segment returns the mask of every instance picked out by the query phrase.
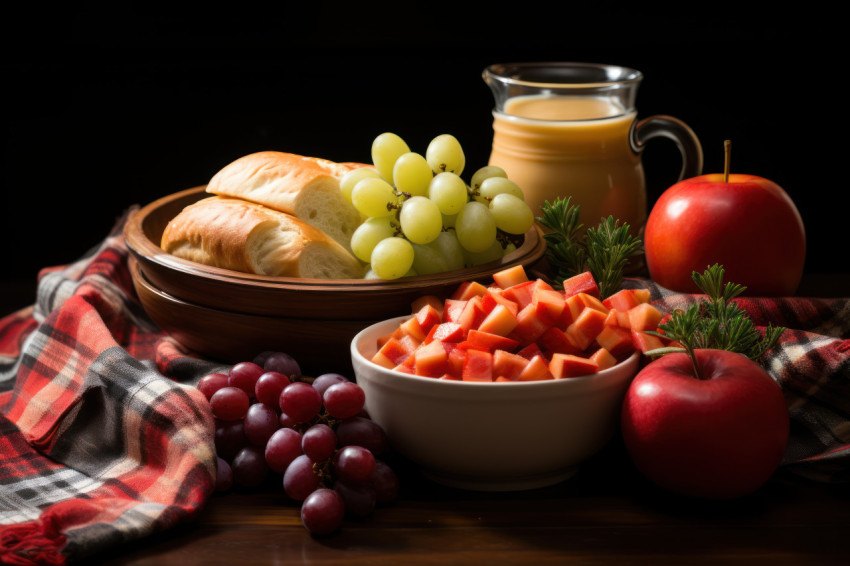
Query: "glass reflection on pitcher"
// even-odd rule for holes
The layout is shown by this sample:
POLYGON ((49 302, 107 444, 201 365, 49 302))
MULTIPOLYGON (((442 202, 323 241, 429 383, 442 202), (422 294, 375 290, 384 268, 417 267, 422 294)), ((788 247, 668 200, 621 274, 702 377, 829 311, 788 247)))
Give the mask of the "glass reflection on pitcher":
POLYGON ((638 121, 635 99, 643 75, 637 70, 615 66, 584 63, 516 63, 493 65, 484 70, 483 75, 495 98, 492 151, 489 164, 501 167, 523 190, 526 200, 539 217, 544 201, 552 202, 558 197, 572 197, 572 202, 580 206, 580 220, 585 226, 596 225, 600 219, 610 215, 631 225, 636 233, 643 228, 648 213, 645 180, 641 157, 646 141, 662 135, 675 141, 682 155, 681 179, 699 175, 702 169, 703 157, 699 139, 685 123, 669 116, 657 115, 638 121))

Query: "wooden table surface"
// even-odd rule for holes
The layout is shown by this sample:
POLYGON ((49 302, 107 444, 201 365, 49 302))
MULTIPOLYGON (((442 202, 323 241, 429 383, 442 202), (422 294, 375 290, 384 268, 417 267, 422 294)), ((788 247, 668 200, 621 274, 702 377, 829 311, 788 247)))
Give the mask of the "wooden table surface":
MULTIPOLYGON (((816 564, 850 564, 850 485, 826 485, 813 482, 781 469, 759 492, 733 501, 706 501, 673 496, 648 483, 632 465, 618 436, 604 450, 583 464, 575 476, 555 486, 523 492, 493 493, 465 491, 441 486, 423 477, 413 465, 397 456, 389 462, 401 479, 400 497, 394 504, 378 508, 366 519, 347 519, 339 533, 325 537, 312 537, 301 524, 298 505, 286 497, 277 477, 255 490, 236 489, 214 495, 195 521, 98 556, 105 565, 186 566, 196 564, 344 564, 348 565, 419 564, 750 564, 787 565, 816 564)), ((850 296, 850 277, 844 276, 806 276, 799 296, 850 296)))

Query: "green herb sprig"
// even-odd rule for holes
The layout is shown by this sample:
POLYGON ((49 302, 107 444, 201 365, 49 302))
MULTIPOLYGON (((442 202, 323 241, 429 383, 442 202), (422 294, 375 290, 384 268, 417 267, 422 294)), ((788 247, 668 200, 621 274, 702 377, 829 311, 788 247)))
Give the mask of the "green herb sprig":
POLYGON ((773 348, 786 328, 767 325, 763 336, 744 310, 732 301, 747 289, 743 285, 723 281, 725 271, 722 266, 715 264, 702 273, 692 272, 692 278, 698 287, 707 297, 698 301, 687 308, 675 310, 667 321, 658 325, 661 332, 651 331, 647 333, 667 338, 679 343, 682 347, 666 347, 648 351, 647 355, 653 357, 675 352, 684 352, 692 359, 696 377, 702 378, 694 353, 696 349, 719 349, 740 353, 757 362, 768 351, 773 348))
POLYGON ((543 235, 547 243, 546 257, 553 274, 552 281, 560 286, 564 280, 588 270, 593 274, 599 288, 601 297, 605 298, 618 291, 622 282, 624 270, 632 256, 642 253, 642 241, 629 233, 630 226, 626 223, 622 224, 612 216, 602 218, 596 228, 589 228, 582 234, 583 224, 579 223, 579 215, 580 207, 571 203, 571 198, 556 198, 553 203, 546 201, 542 207, 543 217, 537 217, 538 222, 552 231, 543 235))

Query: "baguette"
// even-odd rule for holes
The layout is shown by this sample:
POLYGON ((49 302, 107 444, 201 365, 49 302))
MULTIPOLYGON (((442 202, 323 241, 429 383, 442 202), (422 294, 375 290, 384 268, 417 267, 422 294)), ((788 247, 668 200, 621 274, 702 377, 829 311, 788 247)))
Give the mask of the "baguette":
POLYGON ((206 189, 208 193, 247 200, 294 216, 325 233, 349 251, 351 236, 362 221, 361 215, 342 195, 339 188, 339 178, 349 171, 363 165, 352 163, 337 163, 327 160, 274 151, 264 151, 243 156, 226 166, 213 176, 206 189))
POLYGON ((170 222, 163 233, 161 244, 163 250, 178 257, 211 266, 262 275, 326 279, 354 279, 363 277, 363 268, 360 262, 344 248, 320 231, 290 215, 239 199, 211 196, 188 206, 170 222))

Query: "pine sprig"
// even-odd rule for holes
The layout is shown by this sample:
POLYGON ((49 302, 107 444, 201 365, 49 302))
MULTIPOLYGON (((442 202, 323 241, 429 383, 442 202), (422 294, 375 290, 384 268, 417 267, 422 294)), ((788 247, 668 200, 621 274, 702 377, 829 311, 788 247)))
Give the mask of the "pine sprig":
POLYGON ((659 332, 648 332, 678 342, 682 347, 666 348, 648 351, 646 355, 655 356, 673 352, 685 352, 692 358, 697 376, 700 377, 693 350, 710 348, 737 352, 757 361, 776 344, 785 328, 768 325, 762 335, 745 312, 733 300, 745 291, 746 287, 731 282, 723 283, 725 272, 722 266, 715 264, 701 274, 693 271, 692 278, 701 291, 707 296, 685 310, 679 309, 665 322, 659 324, 659 332))
POLYGON ((545 202, 542 208, 543 216, 536 218, 538 222, 553 231, 544 235, 547 245, 546 257, 553 272, 552 282, 560 286, 565 279, 581 273, 590 270, 598 284, 602 298, 609 296, 618 290, 623 278, 623 272, 631 257, 642 252, 641 240, 629 234, 629 224, 621 224, 611 216, 602 219, 596 228, 588 228, 581 238, 584 226, 579 221, 579 206, 571 203, 571 199, 556 198, 553 203, 545 202))

